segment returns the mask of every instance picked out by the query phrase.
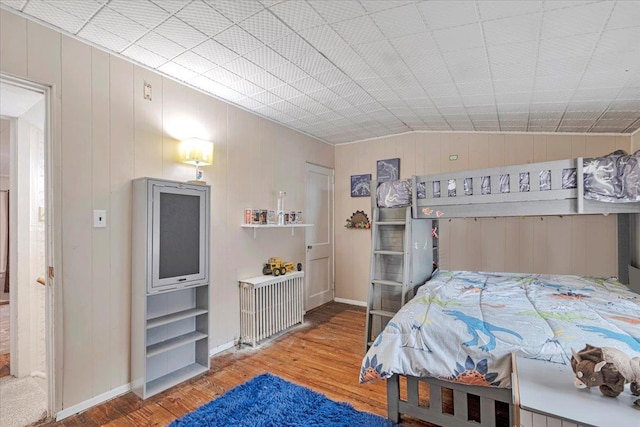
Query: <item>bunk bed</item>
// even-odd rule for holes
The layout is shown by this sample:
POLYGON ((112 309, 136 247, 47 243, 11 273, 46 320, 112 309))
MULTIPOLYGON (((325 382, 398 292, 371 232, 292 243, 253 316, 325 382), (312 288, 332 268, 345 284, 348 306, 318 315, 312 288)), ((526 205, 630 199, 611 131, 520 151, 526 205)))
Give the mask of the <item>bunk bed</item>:
POLYGON ((414 176, 409 183, 389 183, 377 191, 378 207, 411 206, 413 220, 477 217, 601 214, 618 214, 618 280, 556 275, 436 271, 409 302, 391 319, 363 358, 360 382, 387 378, 388 418, 399 423, 400 414, 406 414, 438 425, 455 426, 496 426, 496 417, 508 419, 503 424, 514 425, 511 386, 511 354, 565 364, 571 359, 571 346, 582 348, 585 343, 618 348, 631 356, 640 355, 640 270, 632 265, 640 201, 640 152, 630 156, 618 151, 600 158, 564 160, 442 174, 414 176), (426 383, 430 394, 428 406, 419 393, 421 383, 426 383), (449 389, 452 396, 449 406, 443 405, 442 389, 449 389), (406 391, 400 392, 400 377, 406 378, 406 391))

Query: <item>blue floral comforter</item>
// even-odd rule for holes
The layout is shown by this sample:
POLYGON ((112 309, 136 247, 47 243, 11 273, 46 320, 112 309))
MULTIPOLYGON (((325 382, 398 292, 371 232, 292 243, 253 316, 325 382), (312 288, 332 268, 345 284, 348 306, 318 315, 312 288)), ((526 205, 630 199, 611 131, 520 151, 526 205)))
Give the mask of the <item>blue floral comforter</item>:
POLYGON ((510 387, 511 362, 509 353, 514 352, 520 356, 563 364, 570 363, 571 349, 580 350, 588 343, 597 346, 616 347, 632 357, 640 356, 640 296, 614 280, 575 276, 453 271, 438 271, 391 320, 364 357, 360 377, 361 383, 386 378, 396 373, 421 377, 437 377, 446 380, 481 386, 510 387))

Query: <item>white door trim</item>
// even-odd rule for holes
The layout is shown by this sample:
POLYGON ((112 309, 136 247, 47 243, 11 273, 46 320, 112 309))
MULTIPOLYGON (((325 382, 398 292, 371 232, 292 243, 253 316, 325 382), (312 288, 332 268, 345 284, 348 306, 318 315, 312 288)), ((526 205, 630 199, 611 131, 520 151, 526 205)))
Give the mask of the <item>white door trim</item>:
MULTIPOLYGON (((54 175, 53 171, 54 163, 54 146, 52 127, 53 119, 51 88, 52 87, 0 73, 0 82, 44 94, 45 110, 44 137, 45 197, 45 258, 47 266, 55 267, 55 271, 60 274, 59 266, 56 259, 54 250, 56 239, 54 232, 56 221, 54 214, 54 175)), ((56 364, 55 353, 56 347, 55 339, 56 335, 55 310, 55 293, 54 280, 47 271, 45 279, 47 284, 45 288, 45 326, 47 381, 47 415, 51 416, 56 408, 56 364)), ((11 337, 11 363, 14 364, 15 334, 12 330, 11 337)), ((10 295, 10 304, 13 310, 17 307, 16 292, 12 291, 10 295)), ((12 134, 12 159, 15 158, 15 130, 12 134)), ((11 189, 15 186, 14 168, 11 173, 11 189)))
MULTIPOLYGON (((330 236, 332 244, 331 245, 331 259, 332 263, 331 268, 331 286, 333 297, 331 298, 335 298, 335 169, 330 167, 320 165, 309 162, 306 162, 305 175, 305 181, 309 172, 315 171, 323 174, 327 172, 330 172, 332 189, 331 194, 331 200, 332 208, 330 212, 331 220, 331 225, 330 236)), ((306 232, 305 237, 305 271, 309 271, 308 266, 308 260, 306 255, 309 244, 308 239, 308 235, 306 232)), ((309 276, 305 274, 305 299, 307 298, 308 282, 309 276)), ((306 189, 307 183, 305 182, 305 193, 306 189)), ((305 195, 305 204, 306 200, 307 195, 305 195)))

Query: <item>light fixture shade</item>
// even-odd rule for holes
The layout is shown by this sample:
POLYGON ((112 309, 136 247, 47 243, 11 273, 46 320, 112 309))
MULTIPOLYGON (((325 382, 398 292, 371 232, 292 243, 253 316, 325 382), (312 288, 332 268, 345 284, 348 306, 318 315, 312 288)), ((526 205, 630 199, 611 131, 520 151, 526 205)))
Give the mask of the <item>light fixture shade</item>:
POLYGON ((190 138, 181 141, 180 148, 180 160, 181 162, 198 166, 211 165, 213 162, 214 146, 212 142, 203 140, 198 138, 190 138))

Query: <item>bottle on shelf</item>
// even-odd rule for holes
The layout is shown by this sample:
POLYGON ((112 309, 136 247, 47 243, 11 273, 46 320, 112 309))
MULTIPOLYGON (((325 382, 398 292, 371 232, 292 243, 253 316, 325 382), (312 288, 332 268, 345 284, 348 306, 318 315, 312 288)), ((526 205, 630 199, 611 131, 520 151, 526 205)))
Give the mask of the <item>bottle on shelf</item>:
POLYGON ((286 192, 281 190, 278 194, 277 205, 277 224, 280 225, 285 225, 285 213, 284 208, 285 210, 285 204, 286 192))

